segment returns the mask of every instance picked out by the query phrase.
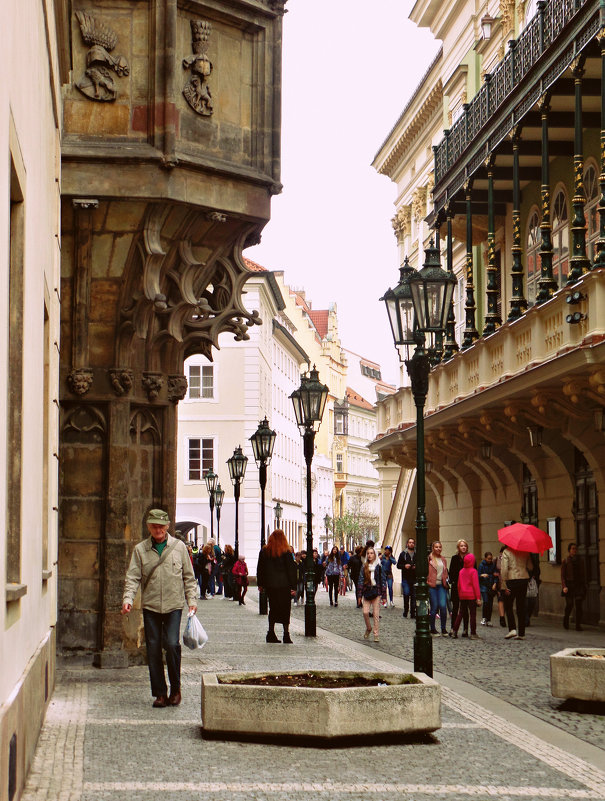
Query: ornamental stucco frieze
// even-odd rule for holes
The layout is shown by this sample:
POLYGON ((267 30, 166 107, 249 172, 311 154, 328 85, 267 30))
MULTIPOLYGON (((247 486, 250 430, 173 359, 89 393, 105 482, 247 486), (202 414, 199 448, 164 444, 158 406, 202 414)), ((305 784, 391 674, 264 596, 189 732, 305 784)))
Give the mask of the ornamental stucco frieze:
POLYGON ((409 235, 411 231, 411 205, 407 205, 399 208, 391 221, 397 241, 400 243, 404 242, 405 237, 409 235))

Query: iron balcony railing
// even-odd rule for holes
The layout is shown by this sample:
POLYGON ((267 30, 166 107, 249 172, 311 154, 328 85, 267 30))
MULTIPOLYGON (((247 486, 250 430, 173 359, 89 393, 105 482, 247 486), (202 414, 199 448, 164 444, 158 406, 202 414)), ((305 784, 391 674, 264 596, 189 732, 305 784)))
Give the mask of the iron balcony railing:
POLYGON ((470 143, 476 138, 517 86, 523 81, 542 54, 552 45, 563 30, 582 7, 594 0, 541 0, 538 4, 538 11, 518 38, 510 41, 508 53, 493 71, 485 77, 485 83, 470 103, 466 105, 464 113, 449 130, 435 150, 435 183, 439 183, 460 158, 470 143))

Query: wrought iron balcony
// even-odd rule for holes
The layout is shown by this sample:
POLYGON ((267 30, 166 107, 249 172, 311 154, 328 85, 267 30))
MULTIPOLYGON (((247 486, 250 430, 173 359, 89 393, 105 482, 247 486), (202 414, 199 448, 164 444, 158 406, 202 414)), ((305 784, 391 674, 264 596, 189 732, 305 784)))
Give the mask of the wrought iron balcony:
POLYGON ((465 108, 464 112, 435 149, 435 203, 439 207, 461 187, 465 179, 477 169, 487 155, 510 131, 560 76, 578 53, 596 34, 599 28, 599 0, 539 0, 537 13, 516 40, 509 41, 509 51, 493 72, 487 75, 483 87, 465 108))

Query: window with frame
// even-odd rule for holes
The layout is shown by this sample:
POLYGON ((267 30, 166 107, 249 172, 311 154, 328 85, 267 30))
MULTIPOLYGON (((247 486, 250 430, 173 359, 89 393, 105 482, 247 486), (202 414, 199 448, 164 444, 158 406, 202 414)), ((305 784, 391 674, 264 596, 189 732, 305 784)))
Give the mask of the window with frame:
POLYGON ((538 501, 537 484, 529 468, 523 462, 522 469, 522 490, 523 496, 522 509, 521 513, 523 522, 535 525, 538 523, 538 501))
POLYGON ((559 289, 564 285, 567 280, 569 269, 569 242, 568 209, 567 198, 563 189, 559 189, 555 196, 552 215, 553 243, 553 277, 556 282, 559 289))
POLYGON ((189 398, 194 399, 214 399, 214 369, 213 365, 190 365, 188 381, 189 385, 189 398))
POLYGON ((341 453, 337 453, 336 456, 336 472, 340 472, 339 473, 343 472, 343 454, 341 453))
POLYGON ((594 163, 589 163, 586 168, 584 174, 584 185, 586 202, 585 205, 585 215, 587 223, 587 255, 591 262, 593 262, 596 254, 596 244, 599 232, 598 207, 599 194, 598 175, 596 167, 594 163))
POLYGON ((529 306, 535 304, 538 288, 538 280, 540 276, 540 259, 539 254, 541 243, 541 239, 540 218, 537 209, 534 209, 530 216, 527 234, 526 247, 526 260, 527 278, 526 295, 529 306))
POLYGON ((213 469, 214 459, 214 440, 211 438, 190 438, 188 441, 188 479, 191 481, 201 481, 208 470, 213 469))

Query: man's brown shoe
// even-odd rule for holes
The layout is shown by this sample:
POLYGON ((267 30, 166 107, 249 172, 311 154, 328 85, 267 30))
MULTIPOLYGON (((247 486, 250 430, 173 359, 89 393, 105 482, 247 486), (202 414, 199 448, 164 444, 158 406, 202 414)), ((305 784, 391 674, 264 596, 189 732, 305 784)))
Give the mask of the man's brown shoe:
POLYGON ((168 699, 168 704, 173 706, 177 706, 180 704, 182 699, 180 691, 175 693, 171 693, 168 699))
POLYGON ((157 697, 154 701, 152 706, 155 708, 162 708, 167 706, 168 705, 168 701, 166 697, 167 696, 162 695, 157 697))

